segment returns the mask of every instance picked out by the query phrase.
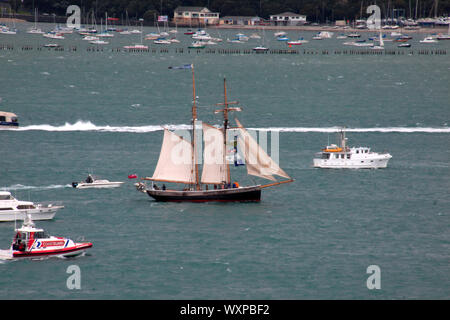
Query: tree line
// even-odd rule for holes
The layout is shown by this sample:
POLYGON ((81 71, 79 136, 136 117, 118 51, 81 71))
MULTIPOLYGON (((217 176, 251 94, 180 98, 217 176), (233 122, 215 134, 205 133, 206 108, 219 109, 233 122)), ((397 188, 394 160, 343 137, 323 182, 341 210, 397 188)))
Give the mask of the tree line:
POLYGON ((124 18, 125 12, 132 19, 144 18, 145 21, 152 21, 157 15, 167 15, 172 18, 176 6, 189 6, 206 7, 214 12, 219 12, 221 17, 226 16, 258 16, 268 20, 270 15, 289 11, 295 13, 306 15, 309 22, 323 22, 339 20, 353 20, 361 18, 367 18, 366 9, 371 3, 380 6, 383 18, 402 16, 406 18, 419 18, 439 16, 448 16, 450 12, 450 0, 341 0, 58 0, 11 0, 7 0, 13 9, 32 13, 36 6, 40 13, 53 13, 64 16, 69 5, 78 5, 86 16, 93 11, 97 17, 104 17, 107 11, 109 17, 124 18))

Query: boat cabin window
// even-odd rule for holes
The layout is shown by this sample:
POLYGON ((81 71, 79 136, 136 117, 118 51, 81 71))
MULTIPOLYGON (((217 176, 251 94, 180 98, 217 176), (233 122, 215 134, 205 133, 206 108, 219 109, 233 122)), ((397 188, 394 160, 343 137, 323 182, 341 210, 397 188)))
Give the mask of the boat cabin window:
POLYGON ((330 158, 330 154, 326 153, 323 153, 322 155, 322 159, 329 159, 330 158))
POLYGON ((11 195, 0 195, 0 200, 12 200, 12 199, 11 195))
POLYGON ((351 154, 347 154, 347 159, 350 159, 351 158, 351 154))
POLYGON ((0 208, 0 212, 2 210, 13 210, 13 208, 9 207, 2 207, 4 208, 0 208))
POLYGON ((356 150, 356 153, 359 154, 359 150, 356 150))
POLYGON ((19 121, 18 120, 16 117, 12 117, 11 120, 11 122, 15 123, 19 121))
POLYGON ((20 233, 19 231, 16 235, 15 239, 17 240, 21 239, 19 240, 27 240, 27 234, 26 232, 20 233))
POLYGON ((4 116, 0 116, 0 121, 6 121, 6 117, 4 116))
POLYGON ((40 232, 36 232, 34 235, 34 238, 37 239, 39 239, 48 238, 48 234, 44 231, 40 232))
POLYGON ((35 206, 33 205, 21 205, 17 206, 17 209, 35 209, 35 206))
POLYGON ((341 159, 344 159, 345 155, 343 154, 341 154, 341 159))

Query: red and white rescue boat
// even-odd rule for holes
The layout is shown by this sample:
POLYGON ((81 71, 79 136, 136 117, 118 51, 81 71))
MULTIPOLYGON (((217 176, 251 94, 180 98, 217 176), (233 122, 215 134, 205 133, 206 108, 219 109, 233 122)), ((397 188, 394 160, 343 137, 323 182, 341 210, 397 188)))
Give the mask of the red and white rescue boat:
POLYGON ((26 258, 50 256, 56 256, 71 257, 79 255, 87 249, 92 247, 92 243, 89 242, 77 243, 70 239, 62 237, 50 236, 42 229, 36 228, 29 214, 20 228, 14 230, 16 233, 14 237, 13 242, 9 250, 0 250, 0 257, 6 259, 27 257, 26 258))

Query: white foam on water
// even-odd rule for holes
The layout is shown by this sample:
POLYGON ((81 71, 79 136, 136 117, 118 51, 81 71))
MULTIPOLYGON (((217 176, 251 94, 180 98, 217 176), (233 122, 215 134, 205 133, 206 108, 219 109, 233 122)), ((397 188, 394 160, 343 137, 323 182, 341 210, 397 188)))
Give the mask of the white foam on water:
POLYGON ((39 186, 27 186, 19 184, 17 184, 7 187, 0 187, 0 191, 8 191, 27 190, 43 190, 54 189, 67 188, 71 188, 73 187, 69 184, 65 185, 59 185, 39 186))
MULTIPOLYGON (((184 124, 175 125, 173 124, 157 125, 135 126, 99 126, 89 121, 84 121, 80 120, 73 124, 67 122, 63 125, 57 126, 47 124, 23 126, 13 130, 16 131, 30 131, 30 130, 59 132, 82 131, 107 132, 118 132, 141 133, 145 133, 164 130, 164 128, 171 130, 186 130, 190 129, 190 125, 184 124)), ((445 127, 373 127, 369 128, 346 128, 346 132, 377 132, 386 133, 390 132, 405 133, 450 133, 450 127, 445 127)), ((316 132, 337 132, 342 129, 339 127, 268 127, 266 128, 248 128, 249 130, 262 131, 287 132, 297 132, 301 133, 316 132)))

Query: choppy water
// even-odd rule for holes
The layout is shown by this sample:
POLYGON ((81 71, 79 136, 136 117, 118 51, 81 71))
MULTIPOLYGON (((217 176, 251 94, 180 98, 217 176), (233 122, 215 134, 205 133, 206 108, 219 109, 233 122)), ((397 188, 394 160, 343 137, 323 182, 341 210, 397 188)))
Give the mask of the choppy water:
MULTIPOLYGON (((77 51, 18 50, 23 45, 37 46, 48 42, 40 36, 23 34, 13 38, 1 35, 0 43, 14 44, 15 50, 0 50, 0 109, 18 113, 21 129, 13 131, 0 130, 0 190, 10 190, 18 199, 38 201, 62 201, 65 206, 52 221, 36 222, 52 234, 93 241, 94 246, 86 255, 75 259, 0 262, 0 298, 51 299, 93 298, 152 299, 441 299, 450 297, 449 280, 449 174, 450 62, 447 55, 281 55, 178 53, 171 47, 167 53, 137 53, 111 52, 111 48, 139 41, 138 36, 116 36, 103 52, 89 52, 77 35, 69 35, 61 44, 79 46, 77 51), (238 117, 246 127, 279 133, 280 164, 296 181, 292 184, 264 190, 260 204, 223 204, 157 203, 135 190, 127 174, 151 175, 158 159, 163 126, 181 130, 189 124, 192 93, 191 72, 167 68, 194 62, 200 119, 216 124, 221 120, 212 113, 223 98, 223 77, 227 78, 229 100, 239 100, 243 108, 238 117), (312 168, 312 158, 329 140, 334 141, 336 126, 348 126, 349 145, 366 145, 377 151, 387 151, 394 156, 385 170, 320 170, 312 168), (88 171, 113 181, 127 181, 120 189, 76 190, 69 183, 85 178, 88 171), (66 267, 77 264, 81 271, 81 290, 68 290, 66 267), (368 265, 378 265, 381 270, 381 290, 367 290, 368 265)), ((0 248, 7 248, 13 235, 14 223, 0 223, 0 248)), ((334 39, 308 43, 305 48, 343 49, 340 41, 334 39)), ((266 40, 272 48, 286 48, 266 32, 266 40)), ((190 42, 180 33, 178 47, 185 47, 190 42)), ((450 43, 441 42, 433 47, 450 50, 450 43)), ((220 31, 223 38, 232 37, 237 31, 220 31)), ((411 40, 417 50, 422 35, 411 40)), ((232 44, 222 43, 221 48, 232 48, 232 44)))

